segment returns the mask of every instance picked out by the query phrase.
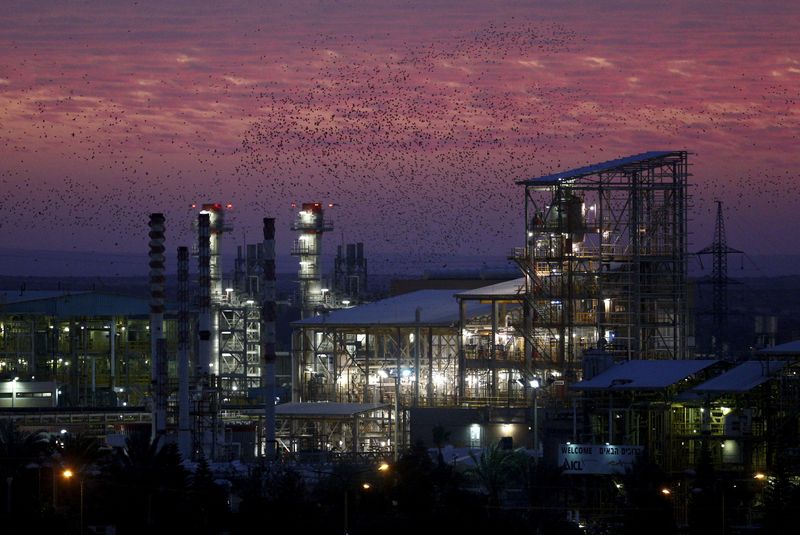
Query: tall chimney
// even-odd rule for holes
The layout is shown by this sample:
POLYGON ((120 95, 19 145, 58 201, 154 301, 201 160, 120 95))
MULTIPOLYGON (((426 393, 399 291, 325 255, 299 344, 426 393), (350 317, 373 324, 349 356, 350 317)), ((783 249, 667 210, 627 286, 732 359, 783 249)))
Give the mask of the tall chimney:
POLYGON ((164 334, 164 318, 165 278, 164 274, 165 250, 164 244, 165 238, 165 216, 160 213, 152 213, 149 220, 149 241, 150 320, 151 356, 151 388, 153 400, 153 413, 151 438, 155 440, 165 433, 166 425, 166 410, 164 366, 163 344, 164 334))
POLYGON ((210 288, 211 284, 210 275, 210 214, 201 212, 198 217, 198 252, 199 314, 199 333, 199 350, 196 374, 197 380, 200 382, 211 373, 212 355, 211 332, 211 307, 210 288))
POLYGON ((264 250, 263 282, 262 288, 261 333, 261 350, 263 362, 262 380, 264 391, 265 414, 264 418, 265 432, 265 454, 268 459, 272 459, 276 456, 275 415, 275 370, 276 352, 275 348, 276 336, 276 285, 275 262, 275 218, 264 218, 263 222, 264 250))
POLYGON ((190 349, 189 338, 189 252, 187 247, 178 247, 178 376, 178 444, 181 457, 185 460, 189 460, 192 453, 191 438, 189 379, 189 353, 190 349))

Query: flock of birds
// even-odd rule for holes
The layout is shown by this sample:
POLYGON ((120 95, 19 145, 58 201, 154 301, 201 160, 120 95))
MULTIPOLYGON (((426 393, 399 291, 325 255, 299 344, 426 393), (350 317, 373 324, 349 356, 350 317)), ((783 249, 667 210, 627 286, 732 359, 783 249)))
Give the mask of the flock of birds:
MULTIPOLYGON (((625 99, 599 95, 586 76, 560 81, 550 76, 557 67, 590 55, 591 39, 563 25, 519 21, 484 25, 463 31, 460 38, 418 43, 373 43, 357 35, 318 35, 296 45, 296 62, 262 56, 259 61, 283 76, 240 82, 235 68, 220 69, 200 86, 196 73, 177 73, 175 80, 156 80, 133 100, 91 99, 92 79, 87 73, 85 87, 61 87, 59 99, 44 98, 35 86, 10 93, 11 85, 0 86, 2 102, 26 109, 23 131, 2 128, 0 151, 9 158, 0 165, 1 246, 23 245, 25 232, 58 234, 64 248, 87 249, 87 234, 96 248, 122 252, 145 247, 147 213, 164 210, 168 218, 168 239, 191 244, 192 202, 232 201, 234 224, 258 237, 260 217, 273 214, 288 235, 291 201, 320 201, 337 203, 330 216, 348 241, 365 241, 368 251, 395 251, 395 261, 410 265, 444 265, 449 256, 482 250, 500 256, 520 241, 524 198, 517 180, 601 161, 649 149, 702 147, 711 127, 747 136, 747 126, 763 117, 776 118, 775 129, 795 126, 789 110, 797 110, 798 85, 766 81, 756 83, 765 98, 737 114, 695 103, 695 109, 636 107, 625 99), (210 106, 191 114, 158 108, 158 91, 178 93, 185 82, 184 97, 210 106), (21 145, 27 139, 36 146, 59 150, 60 160, 45 162, 41 171, 36 150, 21 145), (625 122, 650 125, 647 133, 625 122), (689 113, 704 120, 682 118, 689 113)), ((734 176, 694 177, 692 193, 699 215, 713 228, 713 199, 724 193, 732 210, 763 203, 780 206, 799 201, 797 191, 787 189, 798 169, 774 167, 768 172, 755 164, 734 176)), ((9 79, 27 68, 22 64, 3 66, 9 79)))

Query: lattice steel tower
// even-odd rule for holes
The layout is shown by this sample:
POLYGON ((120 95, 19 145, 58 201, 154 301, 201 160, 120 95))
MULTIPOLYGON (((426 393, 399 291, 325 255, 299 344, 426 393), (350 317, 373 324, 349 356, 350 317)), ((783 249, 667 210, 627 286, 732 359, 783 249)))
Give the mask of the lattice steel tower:
POLYGON ((712 290, 712 352, 720 359, 723 355, 723 346, 727 336, 727 327, 728 305, 727 292, 728 286, 731 282, 727 274, 727 258, 729 254, 743 254, 742 251, 732 248, 727 245, 722 206, 722 201, 716 200, 717 210, 713 243, 696 253, 701 259, 703 255, 712 255, 712 274, 711 278, 712 290))

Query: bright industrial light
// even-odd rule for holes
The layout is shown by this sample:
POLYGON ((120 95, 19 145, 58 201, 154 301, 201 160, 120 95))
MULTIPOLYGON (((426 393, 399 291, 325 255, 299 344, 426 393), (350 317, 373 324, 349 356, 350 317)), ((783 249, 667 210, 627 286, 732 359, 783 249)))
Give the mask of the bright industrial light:
POLYGON ((74 474, 72 470, 68 469, 66 469, 62 472, 62 476, 66 479, 69 479, 73 477, 74 474))
POLYGON ((232 389, 233 391, 237 391, 238 389, 237 385, 232 385, 232 389))
POLYGON ((660 492, 664 495, 667 496, 671 494, 671 490, 667 488, 662 488, 660 492))
POLYGON ((67 433, 67 430, 65 429, 61 429, 60 431, 60 435, 61 433, 62 435, 67 433))
POLYGON ((538 379, 531 379, 529 382, 529 386, 532 388, 538 388, 540 387, 540 383, 538 379))
POLYGON ((765 479, 766 478, 765 474, 759 472, 754 475, 754 479, 761 480, 765 479))
POLYGON ((350 300, 342 300, 342 304, 345 306, 351 305, 350 304, 350 300))
POLYGON ((19 381, 19 377, 17 375, 15 378, 14 376, 13 382, 17 382, 19 381))
POLYGON ((732 412, 732 409, 728 407, 721 407, 721 411, 724 417, 725 416, 726 416, 732 412))
POLYGON ((372 486, 368 483, 364 483, 363 482, 362 487, 365 490, 369 490, 371 487, 372 486))
POLYGON ((389 373, 386 370, 380 369, 377 373, 379 377, 385 379, 389 377, 389 373))
POLYGON ((383 462, 378 466, 378 471, 388 471, 390 467, 389 463, 383 462))
POLYGON ((234 291, 234 289, 232 288, 227 288, 225 289, 226 293, 230 293, 234 291))
POLYGON ((248 305, 252 305, 254 304, 254 300, 246 300, 246 304, 248 305))
POLYGON ((410 369, 406 368, 404 368, 403 370, 402 368, 401 375, 404 377, 408 377, 410 376, 412 372, 410 369))

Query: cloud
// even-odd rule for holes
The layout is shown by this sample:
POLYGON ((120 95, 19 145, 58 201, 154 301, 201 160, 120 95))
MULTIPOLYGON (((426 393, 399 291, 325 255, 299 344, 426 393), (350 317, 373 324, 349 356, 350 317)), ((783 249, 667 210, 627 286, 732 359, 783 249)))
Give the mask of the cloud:
POLYGON ((584 61, 588 63, 591 67, 596 68, 607 68, 615 66, 608 59, 601 57, 597 57, 589 56, 584 58, 584 61))

